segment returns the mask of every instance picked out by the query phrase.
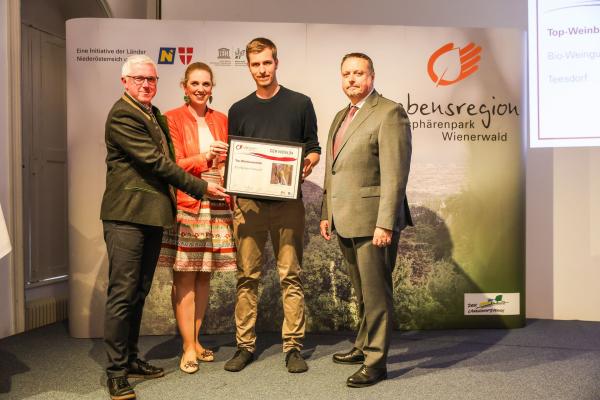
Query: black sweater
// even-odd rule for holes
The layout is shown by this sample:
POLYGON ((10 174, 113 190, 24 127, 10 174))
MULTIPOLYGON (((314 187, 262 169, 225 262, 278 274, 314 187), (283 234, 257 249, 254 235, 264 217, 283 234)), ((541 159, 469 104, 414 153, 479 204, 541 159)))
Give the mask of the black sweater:
POLYGON ((322 153, 318 142, 316 117, 313 105, 309 97, 281 86, 276 95, 269 99, 259 99, 254 92, 232 105, 228 114, 228 135, 305 143, 305 156, 310 153, 322 153))

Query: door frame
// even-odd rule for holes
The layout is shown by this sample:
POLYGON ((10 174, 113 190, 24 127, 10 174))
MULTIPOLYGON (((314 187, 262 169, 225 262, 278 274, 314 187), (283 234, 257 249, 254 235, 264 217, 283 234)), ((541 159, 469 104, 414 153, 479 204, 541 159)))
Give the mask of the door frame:
POLYGON ((23 196, 22 173, 22 140, 21 117, 21 0, 7 0, 8 27, 7 31, 9 52, 8 68, 10 105, 9 128, 9 144, 10 148, 9 169, 9 187, 11 191, 8 210, 9 218, 8 227, 9 233, 13 240, 13 249, 9 259, 10 274, 12 278, 13 308, 13 334, 24 332, 25 326, 25 293, 24 270, 24 250, 22 245, 23 231, 23 196))

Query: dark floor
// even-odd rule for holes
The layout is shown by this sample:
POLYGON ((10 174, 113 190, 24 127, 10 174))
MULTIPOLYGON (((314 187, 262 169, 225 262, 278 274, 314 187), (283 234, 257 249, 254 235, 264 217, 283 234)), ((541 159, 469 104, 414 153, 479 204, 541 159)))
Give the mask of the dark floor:
MULTIPOLYGON (((150 381, 133 381, 139 400, 192 399, 308 399, 312 400, 363 399, 474 399, 483 400, 506 399, 600 399, 600 323, 569 321, 529 320, 525 328, 510 330, 471 330, 395 332, 388 364, 388 380, 370 388, 350 389, 345 386, 345 379, 358 367, 333 364, 331 358, 332 353, 351 347, 351 334, 309 334, 303 351, 310 368, 306 374, 289 374, 285 367, 278 333, 259 334, 258 360, 238 374, 223 371, 223 364, 235 351, 233 335, 211 335, 202 338, 204 345, 215 350, 216 362, 201 364, 199 372, 191 376, 178 371, 180 339, 172 336, 151 336, 140 338, 141 352, 155 364, 165 368, 168 374, 163 378, 150 381)), ((101 340, 74 339, 69 336, 66 325, 61 323, 0 340, 0 399, 108 399, 103 371, 105 357, 101 340)))

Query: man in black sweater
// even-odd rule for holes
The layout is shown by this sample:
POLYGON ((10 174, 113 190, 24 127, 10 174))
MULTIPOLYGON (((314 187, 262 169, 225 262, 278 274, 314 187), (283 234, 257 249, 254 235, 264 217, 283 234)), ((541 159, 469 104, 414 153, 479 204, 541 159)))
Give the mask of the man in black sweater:
MULTIPOLYGON (((235 354, 225 365, 225 370, 235 372, 240 371, 252 361, 256 340, 255 326, 257 313, 258 282, 261 274, 264 246, 270 233, 281 283, 284 315, 282 334, 286 365, 289 372, 304 372, 309 368, 300 353, 305 332, 305 310, 303 286, 300 279, 305 219, 305 212, 302 199, 290 200, 257 200, 239 196, 236 201, 234 216, 234 229, 238 258, 238 276, 235 313, 237 350, 235 354)), ((229 111, 229 135, 304 143, 305 147, 303 177, 307 177, 319 161, 321 149, 318 142, 316 115, 310 98, 281 86, 277 83, 276 72, 278 65, 276 44, 265 38, 255 38, 246 47, 246 55, 249 69, 256 84, 257 90, 233 105, 229 111)))

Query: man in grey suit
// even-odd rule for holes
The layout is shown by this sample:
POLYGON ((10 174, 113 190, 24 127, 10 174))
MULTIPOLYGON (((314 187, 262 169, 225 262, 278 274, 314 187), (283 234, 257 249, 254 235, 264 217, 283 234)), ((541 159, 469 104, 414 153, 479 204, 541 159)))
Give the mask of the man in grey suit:
POLYGON ((350 53, 343 57, 341 66, 342 88, 350 101, 349 105, 336 114, 330 129, 327 151, 326 171, 320 228, 321 236, 330 241, 332 231, 336 230, 340 247, 357 297, 360 323, 354 346, 350 351, 334 354, 333 362, 345 364, 362 364, 359 370, 347 379, 347 385, 351 387, 369 386, 387 378, 386 361, 389 347, 393 313, 392 274, 396 259, 400 231, 412 222, 405 194, 411 160, 411 135, 409 119, 402 106, 379 95, 374 89, 374 70, 372 61, 367 55, 360 53, 350 53))
POLYGON ((164 371, 140 359, 137 346, 144 303, 151 286, 153 275, 160 251, 163 228, 172 226, 175 222, 176 202, 173 186, 197 198, 201 198, 204 193, 214 196, 226 196, 222 187, 194 177, 175 164, 166 120, 151 103, 157 91, 158 75, 153 60, 146 56, 138 55, 128 58, 122 68, 121 79, 125 92, 113 106, 108 115, 105 127, 105 139, 107 151, 106 162, 107 166, 106 187, 102 201, 101 215, 108 254, 109 272, 105 318, 104 340, 109 362, 107 369, 107 386, 112 400, 134 399, 135 393, 128 381, 128 377, 156 378, 164 375, 164 371))

